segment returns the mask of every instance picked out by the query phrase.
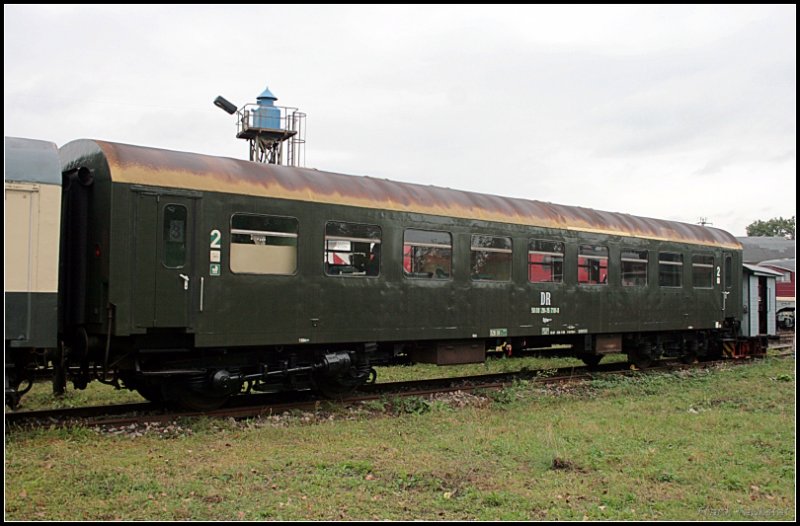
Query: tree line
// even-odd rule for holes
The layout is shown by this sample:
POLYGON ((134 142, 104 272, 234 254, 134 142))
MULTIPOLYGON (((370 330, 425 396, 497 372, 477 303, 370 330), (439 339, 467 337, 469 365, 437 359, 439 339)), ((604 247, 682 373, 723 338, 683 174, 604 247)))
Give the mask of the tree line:
POLYGON ((774 218, 765 221, 761 220, 757 220, 746 227, 747 237, 785 237, 794 241, 796 228, 795 225, 795 215, 790 218, 786 219, 782 217, 774 218))

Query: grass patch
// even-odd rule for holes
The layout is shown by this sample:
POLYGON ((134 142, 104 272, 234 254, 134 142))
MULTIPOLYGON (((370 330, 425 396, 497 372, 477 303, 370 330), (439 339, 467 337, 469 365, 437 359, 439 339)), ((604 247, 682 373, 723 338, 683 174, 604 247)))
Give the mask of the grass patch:
POLYGON ((29 392, 22 396, 19 408, 21 410, 56 409, 78 407, 93 405, 106 405, 141 402, 147 401, 136 392, 125 389, 117 389, 112 386, 95 382, 89 383, 85 390, 76 390, 69 385, 64 395, 54 396, 51 382, 39 382, 34 384, 29 392))
POLYGON ((374 410, 306 421, 302 415, 288 415, 281 420, 219 421, 205 419, 181 422, 179 428, 191 427, 164 440, 160 433, 116 434, 91 429, 15 430, 6 433, 6 520, 512 520, 712 520, 793 519, 795 507, 795 374, 792 360, 767 360, 747 366, 590 382, 568 392, 550 390, 533 381, 512 386, 500 401, 454 408, 440 402, 413 398, 400 410, 399 398, 374 403, 374 410))
MULTIPOLYGON (((532 357, 527 356, 510 358, 500 357, 490 357, 484 363, 442 366, 431 364, 416 364, 408 366, 377 367, 378 374, 377 381, 383 383, 424 379, 432 379, 523 371, 543 370, 542 374, 551 374, 555 369, 570 367, 582 367, 586 365, 579 359, 567 356, 541 357, 532 357)), ((604 357, 602 363, 614 363, 627 360, 627 356, 620 354, 612 354, 604 357)))

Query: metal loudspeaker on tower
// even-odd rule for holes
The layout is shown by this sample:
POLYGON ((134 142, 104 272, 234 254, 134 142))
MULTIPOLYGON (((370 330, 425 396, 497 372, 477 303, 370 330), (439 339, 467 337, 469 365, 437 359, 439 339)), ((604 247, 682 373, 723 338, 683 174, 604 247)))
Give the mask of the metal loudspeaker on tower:
POLYGON ((305 166, 305 122, 306 114, 295 108, 273 105, 277 99, 267 87, 257 98, 257 104, 249 103, 238 109, 235 105, 220 96, 215 99, 214 104, 230 114, 237 114, 237 138, 249 140, 250 161, 272 164, 300 167, 305 166))

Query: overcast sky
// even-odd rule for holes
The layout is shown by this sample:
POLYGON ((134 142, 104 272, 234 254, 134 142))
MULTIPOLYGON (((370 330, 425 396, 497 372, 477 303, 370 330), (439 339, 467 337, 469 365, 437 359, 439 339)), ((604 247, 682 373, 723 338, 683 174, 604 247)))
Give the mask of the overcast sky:
POLYGON ((751 221, 796 214, 796 6, 534 6, 524 7, 200 6, 4 6, 4 135, 51 140, 59 146, 82 137, 247 159, 247 143, 235 138, 235 118, 211 105, 218 94, 240 106, 254 100, 267 85, 278 98, 277 104, 298 107, 307 113, 306 165, 323 170, 385 178, 695 223, 703 216, 716 226, 741 237, 751 221))

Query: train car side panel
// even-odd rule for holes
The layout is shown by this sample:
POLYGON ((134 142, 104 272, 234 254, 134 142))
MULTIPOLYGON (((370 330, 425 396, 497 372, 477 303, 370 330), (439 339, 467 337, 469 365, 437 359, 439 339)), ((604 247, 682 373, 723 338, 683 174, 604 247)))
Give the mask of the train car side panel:
POLYGON ((56 346, 57 321, 58 247, 59 231, 58 220, 60 205, 60 186, 16 183, 5 183, 5 207, 7 219, 5 223, 6 265, 5 311, 6 315, 5 331, 11 347, 29 347, 48 348, 56 346))

